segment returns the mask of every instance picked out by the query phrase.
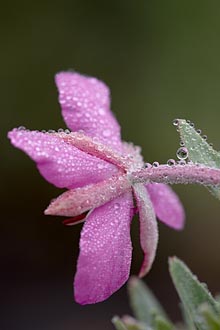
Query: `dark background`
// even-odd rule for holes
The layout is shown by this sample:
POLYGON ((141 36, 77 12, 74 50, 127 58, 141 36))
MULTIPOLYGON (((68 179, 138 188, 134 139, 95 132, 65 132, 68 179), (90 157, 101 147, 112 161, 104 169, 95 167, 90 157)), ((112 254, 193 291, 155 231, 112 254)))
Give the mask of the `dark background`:
MULTIPOLYGON (((43 211, 50 199, 58 195, 60 191, 41 178, 34 165, 22 152, 11 147, 6 138, 7 131, 14 127, 22 125, 32 129, 47 129, 64 127, 57 99, 57 93, 53 80, 54 73, 71 68, 80 72, 99 77, 110 86, 112 93, 112 107, 122 127, 123 138, 142 146, 146 161, 166 162, 167 158, 174 158, 179 141, 178 136, 172 124, 173 118, 186 118, 195 122, 219 150, 220 85, 220 1, 178 1, 174 0, 142 1, 117 0, 107 1, 66 0, 62 1, 21 1, 5 3, 1 7, 0 17, 1 51, 0 107, 1 111, 1 244, 1 330, 64 330, 81 329, 90 330, 113 329, 109 319, 115 314, 121 315, 129 312, 125 288, 116 293, 104 303, 81 307, 72 300, 72 281, 78 253, 78 243, 81 224, 77 227, 64 227, 59 218, 43 216, 43 211)), ((219 239, 220 223, 220 203, 203 188, 192 186, 175 187, 185 205, 187 216, 186 226, 183 232, 176 232, 160 224, 160 239, 157 257, 152 270, 145 280, 155 292, 173 319, 179 319, 178 300, 168 275, 167 257, 174 254, 183 259, 202 280, 207 282, 212 292, 220 291, 220 243, 219 239)), ((132 274, 137 273, 142 258, 138 244, 138 226, 134 221, 132 231, 134 246, 132 274)))

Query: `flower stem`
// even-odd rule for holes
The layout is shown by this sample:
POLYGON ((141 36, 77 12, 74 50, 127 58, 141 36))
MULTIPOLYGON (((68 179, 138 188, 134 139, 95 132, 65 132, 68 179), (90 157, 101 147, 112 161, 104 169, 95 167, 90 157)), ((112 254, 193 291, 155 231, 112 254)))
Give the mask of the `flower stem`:
POLYGON ((184 165, 176 165, 172 166, 164 165, 159 165, 158 167, 154 167, 143 169, 139 171, 132 173, 132 177, 133 183, 152 183, 154 182, 170 184, 186 184, 190 183, 200 184, 207 186, 215 186, 220 185, 220 169, 213 168, 205 166, 194 164, 186 164, 184 165))

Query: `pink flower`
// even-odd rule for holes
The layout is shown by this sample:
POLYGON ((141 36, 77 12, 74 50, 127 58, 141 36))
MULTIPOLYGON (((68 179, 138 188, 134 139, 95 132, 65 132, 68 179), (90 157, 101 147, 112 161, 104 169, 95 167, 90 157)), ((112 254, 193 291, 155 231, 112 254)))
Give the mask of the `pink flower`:
POLYGON ((85 220, 80 239, 80 251, 74 283, 75 298, 78 303, 85 304, 100 302, 106 299, 126 282, 129 276, 131 262, 132 250, 130 235, 130 226, 132 218, 135 213, 139 213, 140 229, 140 243, 145 256, 140 272, 140 276, 144 276, 150 269, 155 256, 158 239, 156 216, 163 222, 172 228, 181 229, 184 223, 184 210, 176 194, 166 185, 160 182, 171 183, 198 182, 198 178, 203 176, 203 183, 215 184, 215 172, 210 175, 197 167, 197 172, 193 171, 194 165, 176 166, 161 165, 157 167, 144 168, 144 163, 140 154, 140 148, 122 141, 120 133, 120 126, 110 110, 110 101, 109 90, 105 84, 97 79, 70 72, 56 74, 56 82, 59 92, 59 100, 65 122, 72 132, 60 131, 45 132, 31 131, 20 128, 12 130, 9 134, 12 144, 26 153, 35 161, 42 176, 51 183, 58 187, 68 189, 49 205, 44 214, 67 216, 72 218, 69 223, 74 223, 85 220))

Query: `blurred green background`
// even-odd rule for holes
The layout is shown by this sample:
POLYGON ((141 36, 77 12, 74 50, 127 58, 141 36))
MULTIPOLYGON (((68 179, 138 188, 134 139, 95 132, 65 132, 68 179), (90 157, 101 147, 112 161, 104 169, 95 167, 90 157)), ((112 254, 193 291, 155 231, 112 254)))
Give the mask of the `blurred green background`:
MULTIPOLYGON (((71 69, 98 77, 110 86, 112 93, 112 107, 122 127, 123 138, 142 146, 146 161, 166 162, 167 158, 174 158, 179 144, 178 136, 172 124, 174 118, 186 118, 196 123, 197 128, 201 128, 215 148, 219 150, 220 89, 220 1, 177 1, 173 0, 143 1, 115 0, 109 1, 93 0, 34 1, 5 2, 1 7, 0 17, 1 51, 1 148, 1 202, 1 312, 0 329, 33 330, 113 329, 110 322, 111 316, 129 312, 125 288, 116 293, 107 301, 98 305, 80 307, 72 299, 72 280, 77 260, 79 235, 81 227, 64 227, 59 218, 43 216, 43 211, 50 199, 58 195, 60 191, 41 178, 34 165, 22 152, 11 147, 6 138, 7 131, 14 127, 22 125, 32 129, 45 129, 65 127, 61 117, 53 76, 57 71, 71 69)), ((157 257, 152 270, 145 280, 157 295, 174 319, 179 319, 177 298, 168 275, 167 257, 174 254, 183 259, 202 280, 207 282, 213 292, 220 290, 220 239, 220 204, 204 188, 188 186, 175 187, 186 208, 187 220, 185 230, 177 233, 160 223, 160 239, 157 257)), ((141 262, 141 255, 138 243, 138 225, 136 220, 132 226, 134 248, 132 273, 137 273, 141 262)))

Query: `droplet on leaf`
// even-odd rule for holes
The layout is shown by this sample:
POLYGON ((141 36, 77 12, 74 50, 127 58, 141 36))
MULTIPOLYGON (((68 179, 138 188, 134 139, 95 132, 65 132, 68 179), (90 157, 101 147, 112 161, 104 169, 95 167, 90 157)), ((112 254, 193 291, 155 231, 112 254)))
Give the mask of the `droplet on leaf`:
POLYGON ((187 159, 188 155, 188 151, 187 148, 183 147, 182 147, 178 149, 176 153, 177 156, 179 160, 182 160, 187 159))

